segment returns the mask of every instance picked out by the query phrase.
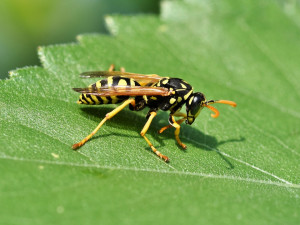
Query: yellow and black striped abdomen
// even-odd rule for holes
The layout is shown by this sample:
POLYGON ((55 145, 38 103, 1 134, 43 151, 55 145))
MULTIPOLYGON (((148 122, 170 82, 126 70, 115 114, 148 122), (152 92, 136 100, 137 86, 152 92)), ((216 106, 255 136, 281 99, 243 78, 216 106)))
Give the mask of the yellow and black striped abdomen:
MULTIPOLYGON (((76 102, 79 104, 96 105, 103 104, 116 104, 122 102, 130 97, 128 96, 98 96, 90 94, 81 94, 78 101, 76 102)), ((134 80, 135 79, 119 76, 111 76, 106 79, 100 80, 95 83, 90 85, 91 86, 88 87, 101 89, 101 87, 125 86, 140 86, 140 84, 134 80)))

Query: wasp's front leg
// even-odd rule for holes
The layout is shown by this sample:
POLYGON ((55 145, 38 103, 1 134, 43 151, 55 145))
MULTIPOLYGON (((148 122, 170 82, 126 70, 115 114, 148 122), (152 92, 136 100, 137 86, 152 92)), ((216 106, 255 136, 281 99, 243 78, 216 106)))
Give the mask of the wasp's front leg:
MULTIPOLYGON (((183 117, 183 118, 176 121, 176 123, 180 125, 182 123, 186 120, 187 116, 185 113, 179 112, 177 112, 173 114, 173 116, 178 117, 183 117)), ((159 133, 161 133, 165 131, 166 129, 174 127, 173 124, 172 126, 170 122, 170 125, 165 126, 161 128, 158 132, 159 133)))
POLYGON ((184 149, 188 148, 187 147, 186 145, 182 143, 179 137, 180 131, 180 124, 186 119, 186 115, 182 113, 179 113, 175 115, 178 116, 183 116, 185 117, 177 121, 176 121, 174 117, 175 113, 174 115, 170 115, 169 120, 170 125, 164 127, 160 129, 159 133, 161 133, 165 130, 171 127, 174 127, 175 129, 175 133, 174 131, 175 137, 175 138, 178 144, 184 149))

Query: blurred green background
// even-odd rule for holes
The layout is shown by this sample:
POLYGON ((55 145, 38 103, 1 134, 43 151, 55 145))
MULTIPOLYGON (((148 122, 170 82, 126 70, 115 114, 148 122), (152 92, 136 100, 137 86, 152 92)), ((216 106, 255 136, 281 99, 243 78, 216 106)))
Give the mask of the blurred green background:
POLYGON ((8 77, 8 71, 25 66, 40 65, 37 54, 37 47, 45 45, 74 42, 76 35, 84 33, 92 33, 97 32, 105 33, 104 18, 106 14, 118 13, 125 14, 150 13, 159 13, 159 0, 99 0, 0 0, 0 26, 1 30, 0 39, 0 79, 8 77))

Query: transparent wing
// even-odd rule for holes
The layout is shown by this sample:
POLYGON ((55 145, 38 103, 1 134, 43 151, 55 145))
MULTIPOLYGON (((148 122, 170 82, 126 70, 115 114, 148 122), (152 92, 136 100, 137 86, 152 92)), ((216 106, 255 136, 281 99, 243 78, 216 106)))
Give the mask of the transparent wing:
POLYGON ((88 78, 103 77, 103 78, 111 76, 120 76, 130 78, 132 78, 138 82, 143 86, 146 85, 155 83, 159 81, 162 77, 156 74, 146 74, 148 75, 133 73, 117 71, 90 71, 88 72, 84 72, 80 74, 80 77, 84 78, 88 78))
POLYGON ((154 95, 167 96, 171 94, 167 88, 159 87, 138 86, 132 86, 134 87, 128 86, 110 86, 112 87, 107 87, 95 88, 91 87, 83 88, 73 88, 73 90, 80 93, 93 95, 98 96, 144 96, 142 95, 152 96, 154 95))

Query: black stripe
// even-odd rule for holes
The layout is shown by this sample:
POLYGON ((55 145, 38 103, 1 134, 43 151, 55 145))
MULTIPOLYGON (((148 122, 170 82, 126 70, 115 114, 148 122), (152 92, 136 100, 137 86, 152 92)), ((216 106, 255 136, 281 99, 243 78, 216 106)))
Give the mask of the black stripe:
POLYGON ((127 84, 127 86, 131 86, 130 79, 130 78, 126 79, 125 80, 127 84))
POLYGON ((112 86, 117 86, 120 80, 121 79, 125 79, 120 77, 121 76, 115 76, 117 77, 113 77, 112 79, 113 83, 112 81, 112 86))
POLYGON ((101 85, 101 87, 107 86, 107 79, 104 79, 100 81, 101 85))
POLYGON ((92 98, 90 94, 86 94, 86 98, 90 99, 93 103, 91 104, 96 104, 96 103, 92 98))
POLYGON ((112 102, 112 98, 110 96, 106 96, 106 97, 108 101, 107 105, 108 104, 111 104, 112 102))
POLYGON ((101 97, 100 96, 96 96, 96 97, 99 102, 98 104, 103 104, 103 101, 101 97))
POLYGON ((134 80, 135 86, 141 86, 138 82, 134 80))
POLYGON ((92 84, 91 87, 92 89, 96 89, 97 87, 96 88, 96 83, 92 84))
POLYGON ((82 94, 82 98, 85 102, 89 103, 85 97, 85 94, 82 94))

